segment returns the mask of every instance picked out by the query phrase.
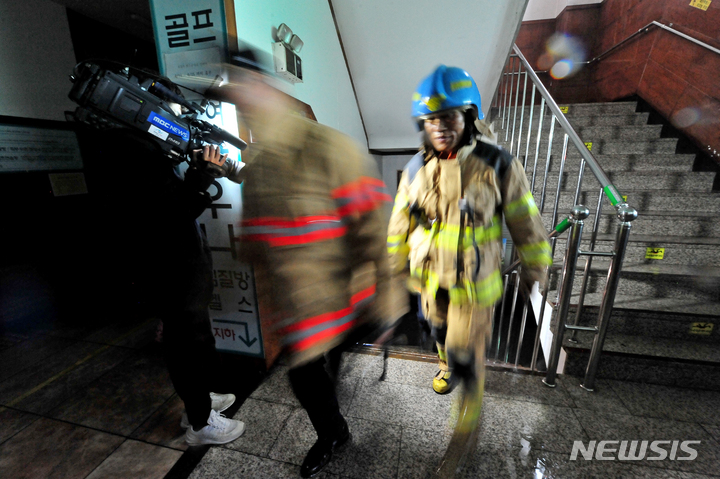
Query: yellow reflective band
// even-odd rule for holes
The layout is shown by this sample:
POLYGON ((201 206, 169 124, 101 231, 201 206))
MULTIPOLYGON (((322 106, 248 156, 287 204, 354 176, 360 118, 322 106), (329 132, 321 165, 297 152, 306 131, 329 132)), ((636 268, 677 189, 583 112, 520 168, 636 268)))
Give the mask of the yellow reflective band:
POLYGON ((531 192, 529 191, 518 199, 506 205, 504 210, 506 221, 512 222, 521 219, 538 214, 539 211, 535 203, 531 192))
MULTIPOLYGON (((502 235, 502 229, 499 216, 495 216, 492 224, 487 227, 480 226, 473 229, 472 227, 465 227, 465 231, 463 243, 463 248, 473 247, 474 243, 479 246, 494 240, 498 240, 502 235)), ((436 241, 436 248, 443 249, 449 251, 457 251, 458 245, 459 225, 445 224, 441 224, 436 241)))
POLYGON ((551 249, 549 244, 546 240, 541 242, 523 245, 517 245, 517 249, 523 265, 536 266, 548 266, 552 264, 551 249))
POLYGON ((502 283, 499 270, 495 270, 490 276, 475 283, 468 280, 463 281, 462 283, 451 288, 449 292, 450 300, 452 304, 460 305, 472 302, 481 307, 486 307, 491 306, 502 296, 502 283))
POLYGON ((472 82, 469 80, 458 80, 460 81, 451 82, 450 87, 453 92, 460 89, 468 88, 472 87, 472 82))
POLYGON ((400 244, 398 245, 388 245, 387 248, 388 253, 394 255, 401 255, 406 256, 409 254, 410 250, 409 246, 406 244, 400 244))
POLYGON ((502 295, 502 282, 500 272, 499 270, 495 270, 490 276, 476 283, 476 303, 480 306, 484 307, 493 305, 502 295))
POLYGON ((446 99, 445 95, 441 94, 439 95, 434 95, 425 101, 425 103, 429 110, 432 112, 436 111, 440 109, 444 100, 446 99))

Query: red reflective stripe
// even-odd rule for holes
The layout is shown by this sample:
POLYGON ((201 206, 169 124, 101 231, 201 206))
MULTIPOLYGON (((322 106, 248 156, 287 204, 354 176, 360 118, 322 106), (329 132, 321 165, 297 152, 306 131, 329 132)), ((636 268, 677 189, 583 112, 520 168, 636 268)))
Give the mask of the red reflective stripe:
POLYGON ((275 233, 271 234, 262 234, 240 235, 244 240, 251 241, 266 242, 273 246, 281 246, 303 244, 318 242, 341 237, 348 231, 346 226, 341 225, 335 228, 306 233, 301 235, 279 236, 275 233))
POLYGON ((341 219, 337 216, 321 215, 319 216, 306 216, 293 219, 280 218, 276 217, 263 217, 245 220, 242 223, 243 226, 275 226, 288 228, 302 226, 316 222, 325 222, 338 221, 341 219))
POLYGON ((354 326, 357 320, 353 319, 345 324, 323 330, 290 346, 290 350, 301 351, 322 342, 322 341, 336 336, 354 326))
POLYGON ((355 193, 363 188, 362 178, 351 182, 332 190, 331 195, 332 199, 336 199, 341 197, 354 196, 355 193))
POLYGON ((376 293, 376 286, 374 283, 373 285, 359 292, 352 296, 351 301, 351 305, 355 306, 354 305, 376 293))
POLYGON ((291 333, 297 331, 311 328, 326 322, 330 322, 348 315, 352 313, 352 308, 348 307, 338 311, 328 313, 324 313, 320 315, 304 319, 294 324, 288 326, 282 329, 282 333, 285 334, 291 333))

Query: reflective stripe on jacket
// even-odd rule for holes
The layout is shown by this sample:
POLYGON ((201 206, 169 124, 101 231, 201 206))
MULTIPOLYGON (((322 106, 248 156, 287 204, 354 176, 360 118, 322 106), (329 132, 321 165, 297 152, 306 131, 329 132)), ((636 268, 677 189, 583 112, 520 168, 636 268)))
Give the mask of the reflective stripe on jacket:
POLYGON ((503 214, 523 265, 523 274, 532 279, 542 281, 545 267, 551 264, 550 245, 521 164, 502 148, 482 142, 474 142, 459 150, 456 159, 441 159, 431 154, 413 158, 402 174, 389 225, 387 244, 391 268, 396 272, 403 270, 409 260, 410 273, 428 293, 434 295, 440 287, 449 290, 451 301, 456 303, 470 301, 482 307, 493 305, 502 294, 501 265, 501 218, 503 214), (411 214, 411 205, 415 205, 427 216, 429 223, 421 226, 411 214), (461 214, 460 199, 464 197, 471 212, 465 215, 461 214), (418 159, 422 160, 422 166, 417 170, 418 159))

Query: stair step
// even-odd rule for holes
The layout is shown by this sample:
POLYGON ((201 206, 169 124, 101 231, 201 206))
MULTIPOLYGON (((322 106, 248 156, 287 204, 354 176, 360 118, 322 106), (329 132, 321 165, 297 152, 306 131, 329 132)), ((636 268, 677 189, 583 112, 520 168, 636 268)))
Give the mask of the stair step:
MULTIPOLYGON (((591 152, 595 155, 620 154, 641 154, 645 155, 664 154, 675 154, 678 138, 640 139, 636 140, 624 139, 600 139, 592 140, 591 152)), ((562 134, 558 139, 557 135, 553 140, 551 154, 552 159, 558 166, 563 152, 563 138, 562 134)), ((570 141, 568 143, 567 160, 581 160, 581 154, 570 141)), ((539 157, 544 160, 547 156, 548 146, 548 141, 544 140, 540 142, 539 157)), ((536 148, 536 144, 531 144, 528 157, 534 159, 536 148)), ((509 146, 502 145, 506 150, 509 146)))
MULTIPOLYGON (((720 237, 720 221, 718 221, 717 214, 708 214, 704 212, 668 212, 644 211, 632 224, 631 239, 638 235, 666 235, 670 232, 677 236, 696 238, 705 238, 720 237)), ((598 234, 615 235, 618 229, 619 221, 614 212, 614 208, 604 208, 598 227, 598 234)), ((589 240, 595 220, 594 212, 596 205, 587 205, 592 214, 585 221, 583 237, 589 240)), ((552 217, 552 212, 547 212, 542 215, 544 225, 548 231, 555 227, 551 225, 552 217)))
MULTIPOLYGON (((612 336, 607 336, 595 378, 638 382, 678 387, 720 390, 720 359, 716 345, 692 341, 624 335, 612 336)), ((564 348, 567 354, 564 373, 573 376, 584 377, 589 358, 591 339, 584 335, 578 335, 580 341, 577 345, 564 343, 564 348)))
MULTIPOLYGON (((665 153, 652 155, 638 154, 612 154, 606 155, 594 154, 598 163, 606 173, 611 172, 629 172, 642 171, 662 173, 672 171, 691 172, 696 156, 692 154, 683 154, 665 153)), ((564 171, 579 172, 580 160, 575 161, 566 161, 564 171)), ((542 175, 545 167, 546 155, 538 156, 537 174, 542 175)), ((526 166, 527 171, 532 173, 535 163, 534 154, 529 156, 526 166)), ((559 171, 559 160, 551 159, 551 170, 559 171)), ((586 177, 592 174, 587 166, 585 172, 586 177)), ((522 162, 523 157, 519 157, 522 162)))
MULTIPOLYGON (((716 266, 720 267, 720 238, 701 238, 631 235, 623 262, 623 270, 627 271, 632 265, 653 265, 716 266), (646 259, 646 253, 649 248, 664 248, 663 259, 646 259), (678 242, 681 238, 685 242, 678 242)), ((595 247, 595 252, 612 251, 615 241, 615 235, 599 235, 595 247)), ((566 248, 566 234, 557 240, 554 260, 554 264, 560 264, 563 260, 566 248)), ((590 235, 587 235, 587 239, 581 242, 580 247, 581 251, 588 251, 590 235)), ((594 257, 593 263, 603 264, 604 257, 594 257)), ((579 263, 584 264, 584 260, 579 263)))
MULTIPOLYGON (((656 172, 644 171, 629 174, 624 172, 606 172, 611 181, 620 191, 629 190, 663 190, 711 192, 716 174, 715 172, 667 172, 661 175, 656 172)), ((577 184, 578 172, 564 172, 560 191, 570 191, 574 194, 577 184)), ((590 176, 584 176, 581 191, 599 190, 600 184, 586 167, 585 172, 590 176)), ((559 176, 557 172, 550 172, 547 177, 547 187, 556 190, 559 176)), ((544 171, 536 173, 535 186, 535 193, 540 192, 544 182, 544 171)), ((532 172, 528 172, 528 181, 532 182, 532 172)))
MULTIPOLYGON (((648 337, 666 338, 720 344, 720 320, 717 316, 697 315, 685 313, 674 313, 658 311, 641 311, 614 307, 608 325, 608 335, 640 335, 648 337)), ((585 326, 593 326, 597 325, 599 313, 599 307, 589 306, 583 308, 582 316, 578 324, 585 326)), ((576 308, 572 308, 566 322, 572 323, 576 320, 576 308)))
MULTIPOLYGON (((561 107, 568 107, 568 112, 564 114, 572 124, 578 117, 599 116, 632 115, 641 113, 636 112, 637 106, 637 102, 608 102, 604 103, 580 103, 565 105, 558 105, 561 107)), ((519 118, 522 111, 524 110, 526 119, 532 107, 528 106, 522 107, 518 105, 517 110, 514 106, 515 97, 513 91, 513 100, 510 105, 500 109, 500 113, 505 112, 510 114, 511 122, 516 110, 519 118)), ((535 117, 539 117, 540 105, 540 100, 532 109, 535 117)), ((545 116, 549 118, 551 114, 550 108, 546 105, 545 110, 545 116)))
MULTIPOLYGON (((640 113, 636 112, 623 114, 576 116, 569 120, 576 131, 580 128, 587 127, 626 126, 640 126, 648 124, 649 117, 649 113, 645 112, 640 113)), ((537 130, 539 121, 539 107, 536 107, 533 112, 532 124, 530 126, 531 136, 535 137, 537 130)), ((527 134, 529 122, 529 109, 526 109, 522 118, 523 134, 524 138, 527 134)), ((495 132, 504 132, 501 121, 496 118, 493 122, 495 132)), ((516 134, 520 127, 520 123, 522 112, 519 107, 515 122, 515 128, 516 134)), ((549 114, 547 112, 543 121, 543 130, 549 130, 549 114)), ((512 127, 514 112, 511 112, 510 121, 512 127)))
MULTIPOLYGON (((660 138, 662 125, 644 125, 640 126, 608 126, 580 127, 576 128, 576 132, 583 142, 593 142, 593 150, 596 142, 601 139, 608 140, 654 140, 660 138)), ((509 151, 518 156, 518 144, 520 148, 520 155, 526 152, 534 152, 537 145, 537 132, 531 134, 529 144, 527 140, 527 132, 523 131, 522 137, 518 131, 520 126, 516 124, 516 130, 514 138, 511 131, 500 136, 501 145, 509 151)), ((564 129, 555 127, 553 138, 553 149, 561 148, 564 140, 564 129)), ((550 131, 543 129, 541 136, 541 145, 547 145, 550 131)), ((546 151, 546 147, 540 151, 546 151)))
MULTIPOLYGON (((690 217, 694 211, 720 213, 720 194, 716 192, 702 193, 697 191, 690 194, 668 190, 641 191, 631 190, 619 190, 621 194, 628 197, 628 203, 641 214, 645 211, 661 210, 665 211, 686 212, 690 217)), ((599 191, 582 191, 577 204, 585 205, 588 209, 593 210, 597 204, 599 191)), ((558 209, 562 218, 569 213, 574 205, 574 193, 561 194, 558 209)), ((545 205, 545 211, 552 211, 555 200, 555 191, 550 190, 546 192, 545 205)), ((606 198, 603 203, 603 209, 612 207, 606 198)), ((536 202, 540 205, 539 195, 535 195, 536 202)))
MULTIPOLYGON (((617 298, 615 303, 615 307, 628 307, 627 304, 617 302, 622 297, 631 297, 633 302, 637 297, 648 298, 673 298, 674 304, 685 305, 677 309, 656 308, 663 311, 681 312, 691 305, 703 306, 687 312, 698 314, 720 314, 720 277, 702 274, 702 268, 698 266, 692 274, 676 274, 662 273, 663 269, 659 265, 656 273, 646 271, 649 265, 636 265, 636 269, 643 268, 640 272, 632 271, 634 265, 628 264, 621 273, 616 294, 617 298)), ((594 269, 590 271, 584 304, 597 306, 601 304, 608 270, 600 271, 594 269)), ((582 286, 583 276, 582 263, 575 274, 570 303, 577 304, 582 286)), ((554 268, 550 276, 550 299, 555 300, 560 285, 559 281, 560 271, 554 268)), ((647 308, 630 307, 630 309, 645 309, 647 308)), ((662 306, 660 302, 654 306, 662 306)))

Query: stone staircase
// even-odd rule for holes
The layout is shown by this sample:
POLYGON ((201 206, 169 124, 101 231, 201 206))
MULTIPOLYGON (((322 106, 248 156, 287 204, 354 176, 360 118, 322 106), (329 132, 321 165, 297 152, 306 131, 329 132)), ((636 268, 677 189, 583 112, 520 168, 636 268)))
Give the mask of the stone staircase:
MULTIPOLYGON (((640 215, 633 223, 615 303, 597 377, 720 390, 720 191, 713 191, 714 172, 693 171, 695 154, 676 154, 678 138, 661 138, 662 125, 648 125, 648 112, 636 112, 636 102, 569 104, 566 116, 584 142, 592 142, 591 151, 617 188, 640 215), (646 259, 647 248, 664 248, 663 259, 646 259)), ((559 174, 564 132, 556 122, 552 146, 543 217, 546 226, 550 231, 558 181, 562 181, 557 221, 565 217, 573 206, 581 157, 570 143, 562 179, 559 174)), ((591 326, 596 324, 609 264, 609 259, 596 256, 593 260, 580 325, 591 326)), ((567 356, 564 373, 583 377, 594 335, 578 332, 577 342, 570 342, 566 332, 564 346, 567 356)), ((590 210, 591 216, 586 220, 581 250, 589 250, 600 185, 586 166, 579 202, 590 210)), ((618 224, 610 201, 603 199, 595 251, 612 251, 618 224)), ((534 192, 536 202, 540 205, 549 139, 550 114, 546 111, 538 156, 534 192)), ((539 108, 535 107, 530 145, 526 150, 529 108, 525 109, 520 155, 521 162, 527 151, 527 179, 531 180, 534 165, 539 108)), ((566 233, 557 240, 549 301, 555 302, 567 237, 566 233)), ((571 303, 577 305, 587 256, 583 256, 578 262, 571 303)), ((499 120, 495 124, 500 144, 510 150, 511 131, 507 141, 499 120)), ((521 109, 517 110, 513 153, 517 152, 521 109)), ((574 309, 568 319, 570 323, 575 316, 574 309)))

